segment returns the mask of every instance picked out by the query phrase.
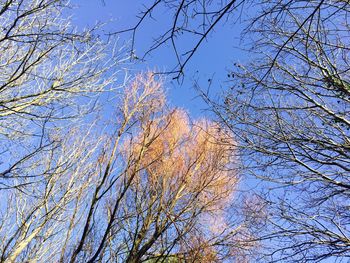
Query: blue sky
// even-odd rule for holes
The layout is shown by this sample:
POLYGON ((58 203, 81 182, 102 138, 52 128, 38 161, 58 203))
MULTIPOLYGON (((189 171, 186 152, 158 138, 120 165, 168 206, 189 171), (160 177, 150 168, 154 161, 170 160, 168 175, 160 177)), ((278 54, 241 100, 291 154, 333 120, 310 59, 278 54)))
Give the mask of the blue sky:
MULTIPOLYGON (((219 25, 220 30, 213 33, 192 58, 186 68, 186 74, 182 83, 175 81, 170 77, 167 78, 166 88, 168 91, 170 104, 187 109, 193 117, 198 117, 203 115, 202 110, 207 107, 198 97, 193 88, 194 80, 198 80, 202 88, 207 88, 209 79, 213 79, 211 86, 211 90, 212 94, 220 93, 222 88, 221 86, 227 79, 227 73, 231 65, 236 61, 245 59, 243 52, 236 48, 239 44, 238 40, 240 28, 227 23, 223 26, 219 25)), ((111 32, 128 28, 134 25, 137 20, 137 16, 142 9, 144 1, 137 0, 132 2, 107 0, 103 2, 98 0, 73 0, 71 3, 77 7, 72 11, 75 24, 80 27, 92 26, 99 22, 107 23, 103 29, 107 32, 111 32)), ((160 32, 161 29, 167 27, 164 23, 165 18, 168 14, 167 10, 160 9, 156 16, 159 20, 149 21, 137 32, 136 45, 136 53, 142 54, 144 50, 148 47, 152 38, 158 35, 153 32, 160 32)), ((147 57, 147 61, 132 67, 137 71, 150 69, 169 70, 173 68, 175 64, 175 58, 170 47, 165 47, 158 50, 147 57)), ((127 42, 130 40, 131 34, 125 33, 120 36, 120 43, 127 42)), ((184 41, 183 41, 179 44, 186 48, 184 41)))
MULTIPOLYGON (((211 90, 212 94, 220 93, 222 88, 225 88, 228 70, 233 63, 253 59, 236 47, 240 45, 239 39, 241 29, 239 25, 232 26, 228 22, 224 26, 219 24, 219 29, 211 35, 207 42, 203 44, 187 66, 185 80, 181 83, 174 81, 169 77, 166 86, 171 104, 177 106, 185 108, 189 111, 192 117, 204 116, 202 110, 207 107, 200 99, 196 99, 197 93, 192 89, 194 80, 198 80, 204 88, 208 86, 208 79, 214 79, 211 86, 211 90)), ((72 0, 72 4, 78 7, 72 11, 75 24, 80 27, 92 26, 99 22, 105 22, 104 31, 109 32, 121 30, 134 26, 137 20, 137 15, 141 10, 142 4, 148 1, 133 0, 129 2, 125 1, 109 0, 102 1, 98 0, 72 0)), ((166 47, 156 51, 148 57, 146 62, 133 66, 134 72, 150 69, 169 70, 174 66, 175 60, 171 48, 166 47)), ((137 32, 136 45, 136 52, 140 54, 149 46, 151 38, 158 35, 153 33, 159 31, 167 26, 163 23, 168 14, 165 10, 160 10, 156 15, 159 19, 155 21, 149 22, 137 32)), ((120 44, 130 40, 131 34, 121 34, 120 44)), ((321 262, 334 262, 334 259, 328 259, 321 262)), ((187 43, 181 42, 182 46, 187 43)))
MULTIPOLYGON (((218 30, 210 35, 207 42, 203 43, 191 60, 185 69, 186 75, 183 82, 172 81, 170 76, 166 84, 171 104, 177 106, 187 109, 194 118, 203 116, 202 110, 208 107, 198 98, 196 98, 198 94, 192 88, 195 80, 198 80, 202 87, 206 89, 211 79, 211 94, 221 93, 221 89, 225 89, 228 79, 227 74, 229 69, 235 62, 247 60, 251 60, 253 58, 234 46, 239 46, 239 41, 241 26, 239 25, 232 26, 228 22, 224 25, 222 23, 218 25, 218 30)), ((73 24, 79 27, 90 27, 100 22, 106 23, 101 34, 125 29, 134 25, 137 21, 137 15, 141 10, 143 3, 152 3, 152 1, 138 0, 127 1, 109 0, 71 0, 71 4, 76 5, 76 8, 71 10, 71 14, 73 17, 73 24)), ((163 22, 170 16, 166 9, 160 9, 156 15, 158 20, 150 20, 137 32, 136 47, 137 56, 142 54, 150 44, 151 38, 158 35, 154 32, 159 32, 168 26, 163 22)), ((139 71, 150 69, 162 70, 166 71, 172 69, 175 63, 174 55, 169 46, 158 50, 148 57, 146 62, 133 65, 131 69, 131 73, 136 73, 139 71)), ((132 34, 122 34, 120 41, 121 46, 124 42, 128 43, 132 34)), ((181 42, 182 48, 190 47, 190 38, 187 42, 181 42)), ((329 259, 322 262, 335 262, 334 259, 329 259)), ((251 184, 255 185, 253 180, 251 184)))

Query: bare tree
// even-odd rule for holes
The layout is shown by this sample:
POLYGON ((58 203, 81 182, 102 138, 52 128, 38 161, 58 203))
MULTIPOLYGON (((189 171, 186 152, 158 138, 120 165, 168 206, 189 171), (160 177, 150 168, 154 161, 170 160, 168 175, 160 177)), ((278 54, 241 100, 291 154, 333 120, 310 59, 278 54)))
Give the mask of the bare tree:
POLYGON ((349 212, 350 116, 349 48, 347 43, 349 38, 349 5, 348 1, 299 1, 278 1, 273 9, 268 7, 262 15, 257 18, 248 32, 254 41, 251 51, 258 53, 251 63, 244 65, 237 64, 231 75, 233 79, 224 99, 220 103, 205 97, 224 124, 234 133, 243 165, 243 173, 262 181, 260 194, 262 202, 268 212, 265 216, 267 224, 263 227, 256 225, 262 241, 266 239, 264 260, 274 262, 317 262, 328 259, 338 262, 348 261, 349 253, 350 216, 349 212))
POLYGON ((184 111, 168 109, 160 83, 155 81, 151 74, 147 78, 140 76, 129 87, 119 111, 119 123, 109 145, 99 158, 99 178, 96 183, 94 193, 88 201, 88 210, 80 220, 78 238, 72 236, 72 251, 66 255, 70 262, 83 261, 89 262, 102 261, 131 262, 163 262, 168 260, 200 262, 205 259, 209 262, 217 262, 225 259, 238 257, 237 251, 250 248, 240 246, 241 231, 247 227, 242 223, 238 225, 228 219, 226 213, 232 200, 238 177, 232 173, 234 162, 228 157, 232 149, 231 137, 216 124, 205 121, 191 123, 184 111), (217 228, 209 228, 211 220, 215 220, 217 228))
POLYGON ((48 0, 0 1, 0 23, 1 27, 0 40, 0 121, 0 194, 1 201, 0 214, 0 262, 8 262, 47 261, 57 253, 57 245, 62 239, 57 233, 64 231, 68 224, 65 220, 69 217, 72 210, 76 214, 86 189, 90 186, 91 179, 86 177, 90 168, 89 162, 99 141, 92 143, 90 139, 93 129, 81 128, 87 126, 97 127, 95 124, 88 124, 83 118, 91 113, 96 113, 98 99, 102 93, 116 88, 116 78, 122 53, 116 49, 116 45, 102 41, 94 35, 94 30, 80 32, 71 26, 71 20, 63 14, 68 6, 68 1, 48 0))
POLYGON ((0 206, 0 262, 143 262, 163 262, 169 260, 199 262, 241 261, 256 243, 244 244, 244 240, 253 236, 248 224, 235 218, 230 209, 238 179, 235 169, 236 160, 229 155, 234 151, 232 134, 217 123, 204 120, 191 122, 184 111, 169 108, 161 84, 151 73, 145 77, 139 76, 130 84, 116 91, 118 68, 120 50, 96 37, 93 30, 80 32, 70 26, 70 20, 63 15, 68 2, 56 0, 7 0, 1 2, 0 17, 0 49, 3 54, 0 59, 0 197, 3 201, 0 206), (100 94, 111 97, 117 109, 113 119, 106 124, 98 120, 97 104, 100 94))
POLYGON ((15 177, 16 186, 0 193, 7 204, 1 209, 0 232, 2 243, 0 247, 1 262, 46 262, 164 262, 169 260, 184 262, 220 262, 226 260, 240 260, 256 243, 246 245, 243 241, 252 235, 244 221, 238 222, 230 213, 238 178, 234 171, 236 161, 230 157, 233 143, 231 134, 216 123, 205 120, 191 122, 183 110, 169 108, 160 82, 151 73, 146 76, 137 76, 133 82, 126 86, 118 100, 114 121, 104 128, 104 134, 96 126, 101 123, 74 126, 53 140, 53 146, 43 154, 33 157, 28 164, 34 178, 15 177))
POLYGON ((26 0, 14 1, 1 1, 0 18, 1 31, 0 36, 0 104, 0 185, 1 189, 16 187, 23 183, 20 178, 27 179, 39 180, 40 174, 32 174, 31 164, 38 163, 41 155, 57 146, 51 135, 60 133, 56 130, 72 121, 76 121, 95 107, 98 96, 102 92, 113 88, 117 75, 106 72, 117 72, 118 58, 119 53, 113 51, 113 46, 107 44, 95 37, 93 31, 79 32, 71 26, 70 20, 62 15, 67 5, 67 1, 49 0, 45 1, 33 0, 26 0))
POLYGON ((1 253, 1 262, 27 262, 31 261, 42 262, 53 260, 59 251, 65 247, 64 237, 72 232, 72 221, 81 208, 77 205, 82 204, 82 199, 92 187, 93 179, 87 177, 92 168, 90 163, 98 142, 91 143, 87 140, 90 136, 81 134, 82 130, 75 130, 66 135, 66 139, 60 141, 59 146, 46 151, 45 155, 39 155, 43 160, 31 161, 30 166, 34 173, 40 173, 40 177, 27 183, 23 178, 16 179, 21 182, 21 186, 10 190, 2 190, 1 197, 4 202, 2 210, 0 234, 2 240, 0 249, 1 253), (57 245, 61 244, 62 248, 57 245))
POLYGON ((247 21, 248 26, 243 35, 243 40, 252 40, 252 47, 249 51, 256 56, 251 64, 240 65, 229 75, 234 78, 231 89, 220 103, 214 102, 204 94, 222 122, 234 133, 239 146, 245 171, 267 182, 265 191, 260 200, 266 199, 266 206, 270 205, 272 212, 270 219, 269 233, 259 230, 263 237, 274 241, 267 245, 271 261, 289 260, 297 262, 310 261, 319 261, 326 258, 333 260, 346 260, 349 255, 348 177, 349 173, 349 77, 348 39, 349 23, 349 2, 321 0, 308 1, 156 1, 145 8, 135 26, 129 29, 137 45, 137 31, 142 29, 142 23, 151 17, 156 18, 157 10, 163 6, 171 15, 167 16, 169 26, 167 30, 160 32, 145 55, 155 51, 165 43, 172 45, 177 62, 173 72, 176 78, 182 74, 185 66, 211 32, 220 27, 220 21, 236 21, 241 10, 254 16, 247 21), (188 50, 180 50, 181 36, 187 39, 189 35, 193 36, 193 43, 188 50), (273 188, 277 191, 266 191, 273 188))

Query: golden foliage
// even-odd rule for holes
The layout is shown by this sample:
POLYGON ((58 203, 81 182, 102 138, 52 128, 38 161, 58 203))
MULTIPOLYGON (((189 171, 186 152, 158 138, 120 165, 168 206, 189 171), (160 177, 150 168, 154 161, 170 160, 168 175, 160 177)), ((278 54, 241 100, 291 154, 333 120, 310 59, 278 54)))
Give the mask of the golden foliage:
MULTIPOLYGON (((202 205, 207 204, 207 211, 224 207, 234 192, 237 181, 237 177, 229 170, 231 163, 229 156, 230 147, 222 143, 229 140, 227 134, 223 133, 215 123, 206 120, 196 121, 191 123, 185 111, 178 109, 166 114, 151 122, 147 133, 145 130, 141 131, 133 145, 134 154, 143 150, 143 156, 141 160, 141 166, 145 168, 148 187, 150 191, 162 191, 163 195, 180 200, 188 198, 191 199, 194 194, 196 198, 202 205), (145 139, 148 143, 146 149, 141 141, 145 139)), ((139 176, 145 176, 141 172, 139 176)))

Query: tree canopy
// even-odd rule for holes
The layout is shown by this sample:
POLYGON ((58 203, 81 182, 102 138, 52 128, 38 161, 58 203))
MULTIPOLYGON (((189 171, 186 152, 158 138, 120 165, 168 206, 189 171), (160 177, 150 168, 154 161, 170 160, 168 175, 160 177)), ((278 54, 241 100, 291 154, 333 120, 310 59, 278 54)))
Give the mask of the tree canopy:
POLYGON ((123 25, 104 36, 100 26, 80 30, 68 14, 69 2, 62 0, 0 0, 0 262, 284 262, 344 262, 349 260, 350 231, 349 194, 350 151, 349 2, 341 0, 279 0, 271 1, 156 0, 145 3, 135 25, 123 25), (237 60, 230 66, 219 94, 210 81, 207 88, 195 82, 196 90, 211 112, 194 119, 187 109, 172 106, 166 91, 167 79, 151 71, 129 73, 130 60, 142 62, 167 44, 176 57, 175 67, 166 73, 176 80, 185 75, 191 61, 205 42, 216 36, 216 31, 242 21, 241 50, 247 55, 243 63, 237 60), (138 34, 150 18, 164 25, 150 32, 151 43, 142 55, 135 51, 140 42, 138 34), (131 32, 131 46, 120 46, 118 36, 131 32), (166 10, 168 15, 157 17, 157 10, 166 10))

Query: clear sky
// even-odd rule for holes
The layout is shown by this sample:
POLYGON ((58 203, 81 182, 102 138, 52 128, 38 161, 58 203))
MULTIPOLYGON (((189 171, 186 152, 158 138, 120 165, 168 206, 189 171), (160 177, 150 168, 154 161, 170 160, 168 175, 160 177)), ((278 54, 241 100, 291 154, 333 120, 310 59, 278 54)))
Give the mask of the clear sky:
MULTIPOLYGON (((186 68, 186 74, 182 83, 173 80, 169 76, 166 86, 171 104, 177 106, 182 107, 187 109, 193 117, 197 117, 203 114, 202 110, 207 106, 198 98, 196 98, 197 94, 193 89, 194 80, 198 80, 202 88, 207 88, 209 79, 212 79, 211 90, 212 94, 220 93, 222 83, 228 80, 227 73, 231 65, 235 62, 239 60, 245 59, 243 53, 237 49, 240 30, 238 26, 234 27, 227 22, 224 26, 219 25, 220 30, 213 33, 192 58, 186 68)), ((99 22, 106 23, 103 30, 110 32, 121 30, 134 26, 137 20, 137 16, 142 9, 143 5, 146 1, 135 0, 131 1, 105 0, 104 2, 100 0, 72 0, 71 3, 78 7, 72 10, 75 25, 81 27, 88 26, 92 26, 99 22)), ((157 20, 149 21, 137 32, 136 45, 136 52, 141 54, 149 45, 152 38, 158 35, 153 32, 161 32, 161 29, 166 27, 162 18, 168 15, 167 10, 161 9, 155 16, 157 20)), ((173 53, 170 47, 164 47, 151 54, 151 56, 147 57, 147 61, 133 67, 137 70, 157 69, 162 70, 169 70, 173 68, 176 61, 173 53)), ((131 34, 125 33, 121 35, 121 42, 130 40, 131 34)), ((187 44, 183 41, 180 44, 183 48, 187 44)))
MULTIPOLYGON (((193 88, 194 80, 198 80, 202 87, 208 87, 208 79, 214 79, 211 86, 211 90, 212 94, 220 93, 222 84, 223 86, 228 81, 227 72, 234 62, 253 59, 245 53, 237 48, 240 44, 239 39, 242 26, 238 25, 234 26, 228 23, 219 25, 219 29, 210 36, 207 41, 200 48, 185 69, 186 75, 183 82, 179 83, 168 78, 167 88, 171 104, 177 106, 185 108, 189 111, 192 117, 198 117, 203 115, 202 109, 206 109, 206 105, 199 99, 194 99, 197 95, 193 88)), ((73 0, 70 2, 78 7, 72 11, 75 25, 82 27, 95 25, 98 21, 106 23, 104 29, 106 33, 126 29, 135 25, 137 21, 137 16, 142 9, 143 4, 150 1, 143 1, 137 0, 129 1, 107 0, 73 0)), ((161 32, 161 28, 166 28, 163 18, 168 15, 167 10, 160 10, 155 16, 158 20, 150 21, 137 32, 136 45, 136 54, 141 54, 150 45, 151 37, 157 36, 156 32, 161 32)), ((175 59, 170 47, 165 47, 154 52, 151 56, 147 57, 147 61, 133 67, 135 71, 151 69, 168 70, 173 68, 175 64, 175 59)), ((130 40, 131 34, 120 35, 120 44, 130 40)), ((334 262, 334 259, 328 259, 321 262, 334 262)), ((187 43, 181 42, 182 46, 187 43)))

